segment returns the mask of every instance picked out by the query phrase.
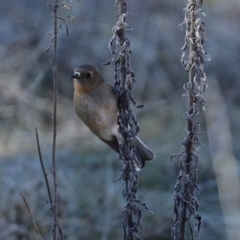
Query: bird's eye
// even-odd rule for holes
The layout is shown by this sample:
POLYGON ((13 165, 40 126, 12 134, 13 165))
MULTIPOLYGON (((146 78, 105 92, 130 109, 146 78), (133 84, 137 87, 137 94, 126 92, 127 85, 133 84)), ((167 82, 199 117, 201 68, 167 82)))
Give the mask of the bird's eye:
POLYGON ((91 72, 87 72, 89 73, 86 73, 87 78, 93 77, 92 76, 91 72))

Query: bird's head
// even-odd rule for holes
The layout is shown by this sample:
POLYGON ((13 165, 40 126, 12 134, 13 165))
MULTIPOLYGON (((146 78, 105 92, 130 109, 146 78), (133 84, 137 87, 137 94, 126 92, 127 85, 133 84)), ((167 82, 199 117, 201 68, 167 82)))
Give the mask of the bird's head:
POLYGON ((90 65, 82 65, 74 69, 74 74, 72 75, 73 81, 74 79, 74 84, 81 85, 81 87, 87 87, 85 88, 97 86, 104 82, 100 74, 97 70, 97 69, 90 65))

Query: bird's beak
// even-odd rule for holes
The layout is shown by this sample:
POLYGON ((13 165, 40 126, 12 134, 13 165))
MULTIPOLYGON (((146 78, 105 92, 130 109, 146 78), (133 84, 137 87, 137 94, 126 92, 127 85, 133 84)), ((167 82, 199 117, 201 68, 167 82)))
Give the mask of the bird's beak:
POLYGON ((74 72, 74 73, 71 77, 71 78, 76 79, 80 79, 81 75, 79 72, 74 72))

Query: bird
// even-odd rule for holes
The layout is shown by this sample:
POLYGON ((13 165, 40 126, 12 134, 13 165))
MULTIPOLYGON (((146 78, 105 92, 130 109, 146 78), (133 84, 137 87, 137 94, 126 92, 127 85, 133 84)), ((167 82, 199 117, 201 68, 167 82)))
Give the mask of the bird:
MULTIPOLYGON (((117 118, 119 114, 117 103, 118 99, 116 95, 113 93, 114 87, 111 83, 106 82, 96 68, 88 64, 84 64, 74 69, 74 73, 71 77, 73 80, 74 90, 73 103, 76 114, 91 131, 100 139, 118 153, 120 154, 119 145, 123 140, 122 136, 119 130, 119 126, 117 123, 117 118)), ((138 136, 136 138, 136 148, 135 152, 136 158, 133 165, 137 171, 141 170, 144 166, 146 161, 152 160, 155 158, 155 154, 142 142, 138 136)))

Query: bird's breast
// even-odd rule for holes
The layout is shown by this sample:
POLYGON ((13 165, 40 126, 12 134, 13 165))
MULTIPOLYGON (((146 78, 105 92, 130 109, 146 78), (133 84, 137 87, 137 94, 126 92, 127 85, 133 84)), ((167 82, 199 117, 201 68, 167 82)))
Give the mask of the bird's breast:
POLYGON ((90 130, 100 138, 106 140, 111 140, 113 135, 114 136, 118 135, 118 131, 117 118, 118 112, 117 105, 115 99, 110 98, 105 101, 102 101, 101 97, 96 94, 94 96, 90 94, 79 93, 78 91, 75 91, 74 96, 74 105, 76 113, 83 122, 87 125, 90 130))

